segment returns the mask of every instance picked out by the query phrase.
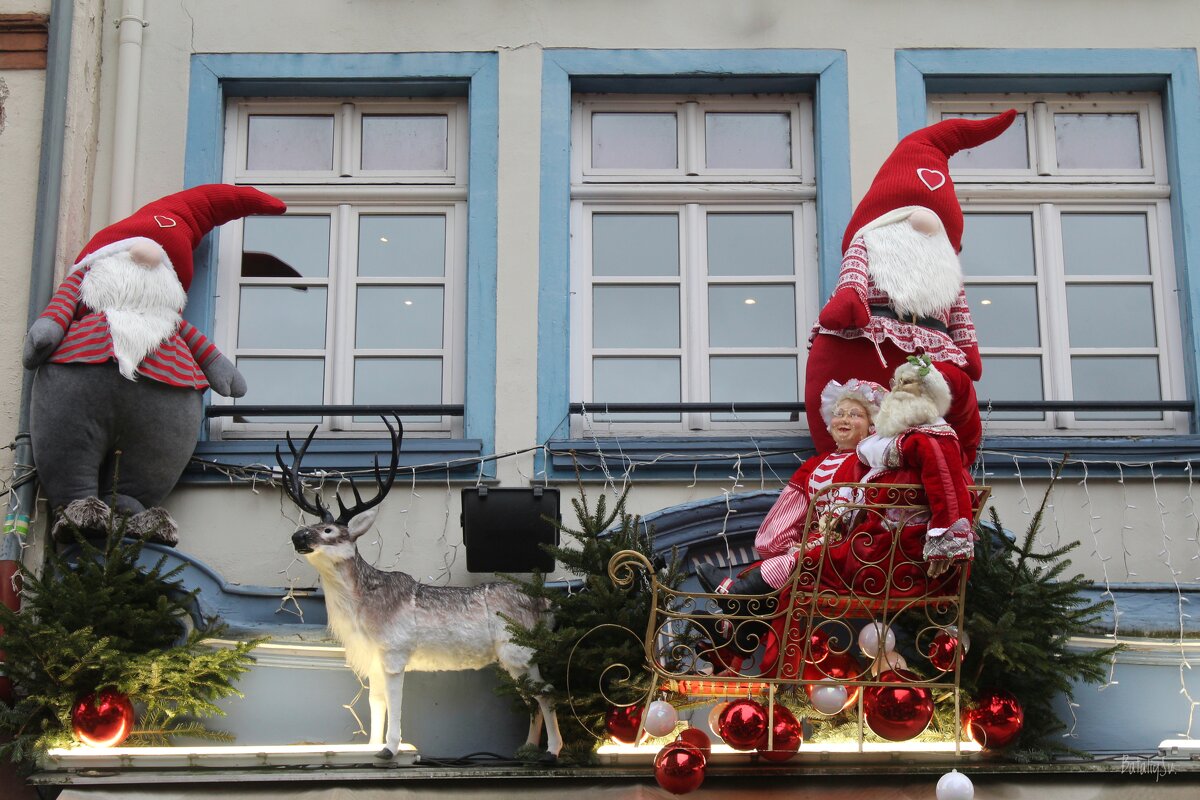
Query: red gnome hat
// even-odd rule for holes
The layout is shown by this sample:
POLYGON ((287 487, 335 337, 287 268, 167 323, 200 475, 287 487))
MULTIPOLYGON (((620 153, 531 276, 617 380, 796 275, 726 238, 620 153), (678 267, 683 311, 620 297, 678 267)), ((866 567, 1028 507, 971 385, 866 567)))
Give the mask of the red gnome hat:
POLYGON ((235 219, 257 214, 279 215, 285 212, 286 206, 282 201, 254 188, 221 184, 207 184, 187 189, 151 202, 124 219, 106 227, 94 235, 78 256, 73 269, 78 269, 97 260, 129 248, 139 240, 149 240, 161 246, 185 291, 189 288, 193 274, 193 252, 205 235, 215 227, 235 219))
POLYGON ((871 222, 890 211, 910 206, 922 206, 937 214, 955 251, 960 251, 963 226, 963 217, 949 172, 948 158, 962 150, 979 146, 997 137, 1010 126, 1018 113, 1012 109, 993 117, 979 120, 948 119, 912 133, 902 139, 881 167, 867 193, 857 206, 846 229, 842 245, 844 253, 857 233, 871 222))

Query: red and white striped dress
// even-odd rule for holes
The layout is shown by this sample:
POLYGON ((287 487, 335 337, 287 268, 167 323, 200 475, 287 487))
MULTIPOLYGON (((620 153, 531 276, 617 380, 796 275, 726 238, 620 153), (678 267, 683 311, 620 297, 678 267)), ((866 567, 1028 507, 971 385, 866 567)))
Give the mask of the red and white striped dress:
MULTIPOLYGON (((810 498, 830 484, 857 482, 862 476, 866 468, 856 456, 855 449, 815 456, 804 463, 794 474, 761 524, 755 539, 756 552, 764 559, 760 566, 761 577, 773 588, 780 588, 789 580, 795 564, 796 553, 792 548, 801 546, 808 534, 803 528, 808 513, 810 498)), ((833 499, 827 494, 820 499, 824 503, 830 503, 833 499)), ((825 509, 817 508, 813 518, 825 509)))
MULTIPOLYGON (((103 313, 92 310, 81 300, 81 283, 89 268, 85 266, 73 272, 60 284, 47 308, 40 316, 52 320, 66 331, 64 338, 49 359, 50 363, 69 364, 88 364, 103 363, 116 358, 107 319, 103 313)), ((171 386, 203 390, 209 387, 201 368, 220 355, 219 351, 201 332, 188 322, 181 320, 178 329, 153 351, 146 355, 135 371, 138 375, 171 386)))

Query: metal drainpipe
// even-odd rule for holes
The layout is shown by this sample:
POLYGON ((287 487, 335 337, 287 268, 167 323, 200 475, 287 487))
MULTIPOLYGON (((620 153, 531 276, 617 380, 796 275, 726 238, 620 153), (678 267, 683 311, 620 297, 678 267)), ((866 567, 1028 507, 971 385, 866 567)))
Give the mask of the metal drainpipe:
MULTIPOLYGON (((52 295, 63 160, 73 3, 59 0, 52 3, 49 24, 38 188, 31 268, 28 320, 30 326, 48 303, 52 295)), ((29 436, 29 410, 33 373, 24 370, 18 428, 14 457, 14 484, 26 478, 24 483, 12 489, 0 544, 0 601, 14 611, 20 608, 19 588, 16 583, 23 543, 34 507, 35 487, 30 479, 32 472, 32 453, 29 436)), ((7 702, 12 700, 12 687, 9 678, 0 676, 0 698, 7 702)))
POLYGON ((113 155, 109 202, 109 220, 116 221, 128 216, 133 212, 134 183, 139 105, 143 29, 148 24, 143 20, 144 8, 143 0, 123 0, 121 15, 116 22, 119 32, 113 140, 113 155))

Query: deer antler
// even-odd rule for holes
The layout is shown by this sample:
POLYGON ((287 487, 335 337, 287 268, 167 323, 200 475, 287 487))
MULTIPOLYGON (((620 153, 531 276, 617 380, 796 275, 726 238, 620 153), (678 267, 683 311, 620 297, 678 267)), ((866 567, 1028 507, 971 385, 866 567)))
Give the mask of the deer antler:
POLYGON ((381 503, 392 487, 398 468, 399 456, 403 434, 403 425, 398 416, 394 416, 396 428, 392 427, 386 417, 380 416, 388 430, 392 445, 386 480, 383 478, 377 454, 374 459, 375 478, 378 491, 374 497, 366 501, 363 500, 353 478, 348 479, 355 501, 354 506, 348 507, 343 503, 340 494, 335 494, 340 510, 336 522, 347 525, 353 517, 381 503))
POLYGON ((314 437, 318 426, 314 425, 301 447, 297 449, 289 433, 284 434, 294 463, 290 469, 284 464, 278 445, 276 449, 276 459, 282 471, 284 491, 292 502, 304 512, 318 516, 325 522, 334 522, 333 514, 321 501, 319 494, 314 493, 314 502, 310 503, 305 496, 304 486, 300 476, 300 466, 303 458, 314 437))

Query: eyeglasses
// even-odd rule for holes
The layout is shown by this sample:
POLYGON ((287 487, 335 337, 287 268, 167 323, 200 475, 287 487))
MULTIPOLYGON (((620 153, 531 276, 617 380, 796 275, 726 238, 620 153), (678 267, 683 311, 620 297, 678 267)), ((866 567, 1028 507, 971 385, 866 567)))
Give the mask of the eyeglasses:
POLYGON ((845 410, 839 409, 833 412, 832 417, 836 419, 848 418, 858 420, 862 420, 867 419, 867 415, 863 411, 856 409, 845 410))

